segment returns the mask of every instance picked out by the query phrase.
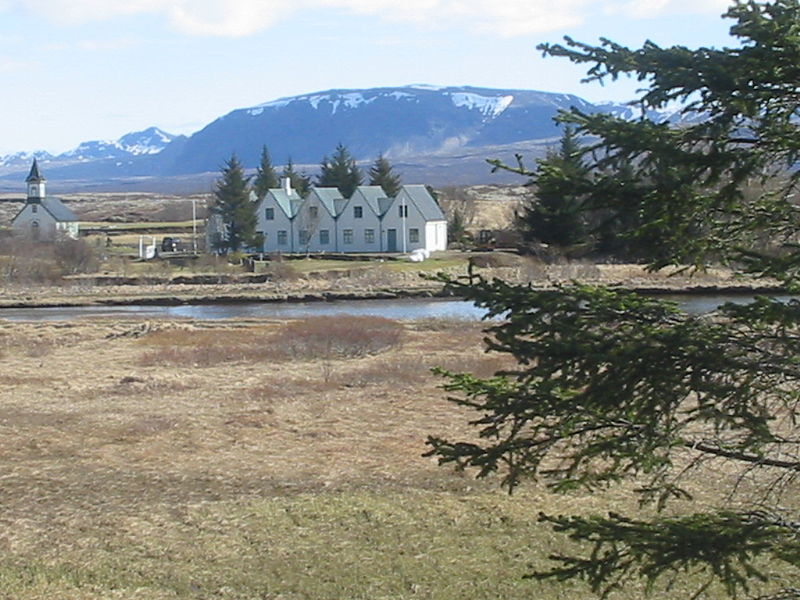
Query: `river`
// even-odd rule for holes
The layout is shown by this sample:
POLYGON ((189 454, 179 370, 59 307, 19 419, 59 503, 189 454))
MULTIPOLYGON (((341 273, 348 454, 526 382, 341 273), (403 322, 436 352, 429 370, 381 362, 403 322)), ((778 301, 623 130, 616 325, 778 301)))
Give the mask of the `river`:
MULTIPOLYGON (((466 301, 455 299, 410 299, 355 300, 304 302, 256 302, 205 304, 98 306, 23 308, 0 308, 0 318, 12 321, 64 321, 95 317, 143 318, 180 318, 205 320, 255 318, 294 318, 318 315, 358 315, 381 316, 394 319, 451 318, 477 320, 485 316, 485 311, 466 301)), ((677 302, 689 313, 703 313, 712 311, 720 304, 727 301, 741 303, 749 302, 753 296, 738 294, 715 294, 705 295, 687 294, 664 296, 677 302)))

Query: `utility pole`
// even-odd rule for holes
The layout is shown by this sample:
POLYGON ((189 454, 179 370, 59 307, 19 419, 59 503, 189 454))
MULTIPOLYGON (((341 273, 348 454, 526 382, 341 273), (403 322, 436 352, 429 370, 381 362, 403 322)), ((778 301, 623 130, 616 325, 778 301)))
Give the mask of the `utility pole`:
POLYGON ((401 206, 402 216, 402 252, 405 254, 407 251, 407 243, 406 236, 407 238, 406 228, 407 206, 406 202, 405 197, 403 197, 401 206))
POLYGON ((192 241, 193 253, 197 255, 197 242, 196 219, 196 198, 191 198, 192 204, 192 241))

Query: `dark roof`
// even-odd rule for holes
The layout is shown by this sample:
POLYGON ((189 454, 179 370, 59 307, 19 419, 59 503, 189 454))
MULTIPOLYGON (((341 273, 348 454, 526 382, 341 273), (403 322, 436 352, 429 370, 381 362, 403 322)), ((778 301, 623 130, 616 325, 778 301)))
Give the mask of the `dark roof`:
POLYGON ((337 218, 340 214, 347 202, 343 199, 340 191, 335 187, 314 187, 312 190, 312 194, 316 195, 319 201, 333 218, 337 218))
POLYGON ((78 221, 77 215, 70 209, 65 206, 59 198, 55 197, 48 197, 36 202, 30 202, 26 201, 24 205, 11 220, 12 225, 25 209, 28 205, 38 205, 43 207, 45 211, 49 213, 56 221, 63 222, 78 221))
POLYGON ((434 199, 427 190, 424 185, 403 185, 400 192, 404 192, 418 209, 426 221, 446 220, 440 208, 434 199))
POLYGON ((380 186, 358 186, 353 197, 360 196, 367 204, 376 216, 382 218, 389 209, 394 199, 386 198, 386 194, 380 186))
POLYGON ((29 183, 30 182, 46 181, 45 179, 41 174, 39 170, 38 165, 36 158, 34 158, 32 166, 29 174, 25 181, 29 183))
POLYGON ((70 209, 64 205, 60 199, 56 197, 46 197, 39 203, 58 221, 77 221, 78 219, 77 215, 70 209))

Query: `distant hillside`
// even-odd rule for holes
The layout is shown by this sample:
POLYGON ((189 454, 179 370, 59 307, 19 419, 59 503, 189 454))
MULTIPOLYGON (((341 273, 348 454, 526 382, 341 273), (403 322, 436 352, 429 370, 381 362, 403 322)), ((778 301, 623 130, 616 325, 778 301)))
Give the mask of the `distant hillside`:
MULTIPOLYGON (((358 90, 334 90, 274 100, 257 106, 235 110, 219 118, 189 137, 173 136, 155 128, 133 133, 111 142, 85 142, 75 149, 55 157, 41 153, 37 154, 46 176, 79 186, 81 182, 127 189, 153 189, 141 186, 168 184, 168 178, 217 173, 221 164, 235 152, 247 168, 256 167, 262 146, 267 145, 276 165, 291 159, 311 172, 340 142, 346 145, 354 156, 367 165, 380 153, 387 155, 403 174, 407 183, 424 182, 436 185, 490 183, 520 180, 506 175, 491 175, 484 159, 495 157, 512 160, 514 152, 522 152, 532 159, 542 155, 561 135, 553 120, 558 111, 576 107, 586 112, 605 111, 627 116, 631 107, 609 104, 598 106, 572 95, 524 90, 504 90, 468 87, 409 86, 358 90)), ((10 183, 28 168, 33 154, 22 153, 0 158, 0 177, 10 183)))

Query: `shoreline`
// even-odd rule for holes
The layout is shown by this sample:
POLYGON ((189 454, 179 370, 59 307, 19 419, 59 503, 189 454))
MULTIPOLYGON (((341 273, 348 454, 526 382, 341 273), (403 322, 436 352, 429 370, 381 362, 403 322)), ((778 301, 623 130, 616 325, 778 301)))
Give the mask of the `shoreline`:
MULTIPOLYGON (((142 294, 132 293, 140 287, 127 285, 125 291, 96 286, 78 289, 41 287, 35 290, 21 290, 16 294, 5 291, 0 293, 0 309, 63 308, 101 306, 171 306, 220 304, 324 302, 370 300, 390 300, 408 298, 453 298, 458 296, 445 291, 443 285, 427 286, 405 286, 381 288, 352 288, 306 289, 298 288, 289 290, 265 289, 263 284, 240 283, 217 286, 189 286, 200 289, 189 290, 168 284, 161 286, 140 286, 147 289, 142 294), (209 287, 216 287, 225 289, 204 289, 209 287)), ((618 283, 586 282, 653 296, 676 295, 748 295, 785 293, 785 289, 777 285, 771 285, 739 283, 735 284, 715 283, 687 285, 638 285, 634 283, 618 283)), ((540 290, 553 289, 553 283, 533 287, 540 290)))

